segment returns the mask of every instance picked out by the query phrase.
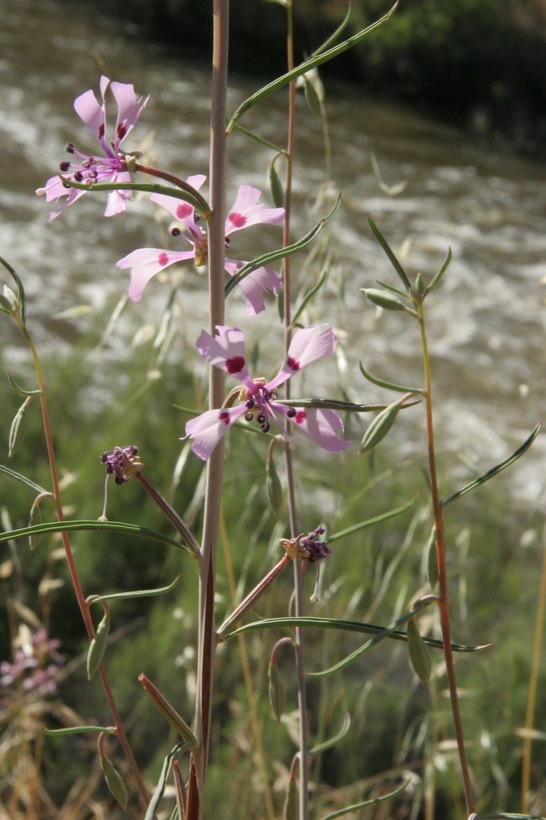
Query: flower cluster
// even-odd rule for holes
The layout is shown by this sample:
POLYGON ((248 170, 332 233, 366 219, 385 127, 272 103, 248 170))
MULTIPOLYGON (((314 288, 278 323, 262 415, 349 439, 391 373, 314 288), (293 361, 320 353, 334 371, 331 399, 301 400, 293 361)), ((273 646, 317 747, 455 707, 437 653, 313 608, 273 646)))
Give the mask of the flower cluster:
POLYGON ((306 534, 301 534, 294 538, 288 539, 280 539, 280 543, 291 558, 297 558, 312 563, 325 559, 331 552, 326 542, 318 540, 320 536, 325 535, 325 528, 319 525, 314 531, 306 534))
POLYGON ((64 661, 58 650, 61 642, 57 639, 49 639, 46 632, 43 628, 31 635, 27 627, 21 627, 16 641, 17 645, 13 662, 4 661, 0 662, 0 687, 5 688, 20 681, 24 691, 45 694, 54 694, 57 688, 56 681, 56 676, 64 661))
MULTIPOLYGON (((130 166, 132 156, 121 149, 121 145, 138 120, 149 98, 136 97, 133 85, 113 82, 103 75, 100 82, 101 104, 92 90, 86 91, 75 100, 74 105, 76 112, 98 141, 103 152, 102 156, 85 154, 77 150, 73 143, 68 143, 66 149, 68 153, 80 161, 66 160, 59 165, 62 177, 74 182, 92 185, 100 182, 123 183, 131 181, 130 166), (109 88, 112 92, 117 106, 117 116, 113 139, 108 140, 106 134, 106 93, 109 88)), ((58 174, 49 179, 44 186, 35 192, 39 195, 44 195, 48 202, 58 202, 62 197, 67 198, 49 217, 51 222, 64 210, 84 195, 85 191, 68 186, 58 174)), ((127 200, 131 198, 131 191, 113 190, 108 195, 105 217, 115 215, 125 210, 127 200)))
POLYGON ((128 482, 130 477, 140 470, 143 466, 138 455, 138 448, 133 445, 122 447, 116 446, 113 450, 104 452, 100 457, 100 461, 106 465, 106 471, 107 475, 114 475, 115 483, 119 485, 128 482))
POLYGON ((290 442, 289 424, 300 430, 322 448, 332 452, 341 451, 350 446, 350 442, 340 439, 339 434, 343 432, 343 424, 338 414, 331 409, 294 407, 284 404, 278 400, 277 388, 307 365, 333 352, 336 346, 336 340, 332 328, 327 325, 317 325, 297 330, 293 337, 284 363, 278 374, 269 383, 262 379, 252 379, 248 372, 243 332, 236 328, 225 326, 218 326, 214 337, 203 330, 197 342, 197 351, 212 365, 222 369, 244 384, 240 392, 241 405, 210 410, 187 422, 185 430, 187 437, 193 439, 192 451, 203 460, 208 459, 219 441, 230 427, 240 419, 257 422, 262 432, 267 433, 273 428, 286 441, 290 442))
MULTIPOLYGON (((140 302, 145 287, 152 277, 172 264, 192 259, 198 268, 207 264, 207 235, 199 223, 199 216, 191 205, 163 194, 151 194, 151 200, 165 209, 179 224, 172 229, 172 235, 185 241, 191 250, 176 251, 154 248, 142 248, 132 252, 116 263, 120 269, 131 268, 131 280, 128 293, 131 300, 136 303, 140 302)), ((284 217, 284 208, 267 209, 259 201, 261 193, 258 189, 243 184, 238 190, 235 200, 226 217, 225 226, 226 245, 229 245, 229 236, 236 231, 257 224, 279 225, 284 217)), ((265 309, 264 292, 278 293, 282 279, 276 270, 268 267, 260 267, 243 279, 240 285, 247 302, 247 313, 255 314, 265 309)), ((230 259, 225 259, 225 270, 232 277, 247 263, 230 259)), ((198 191, 207 177, 195 174, 185 181, 198 191)))

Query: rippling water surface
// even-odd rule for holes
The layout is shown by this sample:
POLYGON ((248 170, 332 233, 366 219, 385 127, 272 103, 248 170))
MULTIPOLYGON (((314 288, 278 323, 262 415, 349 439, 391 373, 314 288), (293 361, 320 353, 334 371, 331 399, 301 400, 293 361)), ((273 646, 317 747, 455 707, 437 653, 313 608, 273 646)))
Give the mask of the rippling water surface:
MULTIPOLYGON (((406 110, 368 100, 353 89, 335 87, 327 99, 333 155, 331 186, 343 192, 342 205, 332 231, 338 260, 321 304, 322 317, 348 333, 346 385, 357 400, 384 401, 385 392, 367 385, 358 373, 358 360, 380 376, 410 384, 421 384, 417 334, 410 321, 398 314, 379 315, 362 297, 358 289, 373 286, 376 278, 396 284, 389 265, 367 227, 365 216, 369 212, 413 273, 434 274, 451 246, 454 260, 441 288, 431 299, 430 337, 443 447, 487 468, 516 447, 545 413, 546 169, 539 165, 469 146, 459 134, 423 120, 406 110), (387 187, 406 183, 403 192, 393 197, 381 188, 372 166, 373 153, 387 187)), ((163 55, 159 49, 127 37, 120 23, 80 15, 73 7, 43 0, 0 1, 0 137, 1 141, 0 252, 25 279, 34 331, 42 343, 54 347, 68 344, 92 322, 103 326, 127 286, 127 273, 116 270, 114 261, 137 246, 161 244, 146 202, 135 202, 126 216, 102 220, 103 200, 89 197, 48 226, 45 201, 32 193, 56 170, 68 140, 92 152, 92 139, 73 111, 73 99, 87 88, 97 89, 100 74, 135 85, 137 92, 152 96, 128 150, 149 146, 156 164, 180 175, 207 171, 210 72, 163 55), (77 304, 88 304, 93 311, 80 320, 53 317, 77 304)), ((318 217, 310 208, 310 195, 323 180, 324 154, 320 124, 306 113, 302 98, 296 157, 295 233, 308 231, 318 217)), ((243 181, 264 189, 270 150, 236 133, 230 140, 230 193, 243 181)), ((544 434, 514 472, 519 495, 535 502, 544 495, 546 450, 544 434)), ((282 92, 252 112, 243 123, 280 145, 284 143, 284 97, 282 92)), ((188 275, 186 308, 191 333, 206 322, 204 285, 197 275, 188 275)), ((151 283, 140 306, 131 309, 132 321, 152 322, 166 292, 158 280, 151 283)), ((229 111, 257 87, 255 83, 235 77, 231 84, 229 111)), ((120 355, 128 327, 122 323, 111 336, 106 354, 120 355)), ((241 302, 234 298, 229 307, 228 320, 248 326, 241 302)), ((17 345, 3 321, 0 334, 7 341, 6 360, 17 360, 17 345)), ((267 232, 264 248, 277 244, 275 232, 267 232)), ((254 332, 267 331, 263 316, 254 323, 254 332)), ((402 455, 412 448, 400 438, 402 455)))

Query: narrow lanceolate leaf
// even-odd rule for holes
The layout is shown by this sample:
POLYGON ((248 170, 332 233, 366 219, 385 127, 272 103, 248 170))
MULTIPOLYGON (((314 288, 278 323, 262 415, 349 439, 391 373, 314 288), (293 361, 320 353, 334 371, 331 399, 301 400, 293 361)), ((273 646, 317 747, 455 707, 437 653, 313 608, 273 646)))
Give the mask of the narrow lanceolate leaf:
MULTIPOLYGON (((188 547, 160 533, 135 525, 123 522, 88 520, 75 520, 77 521, 47 522, 38 525, 0 533, 0 542, 21 537, 28 537, 36 533, 43 533, 81 531, 97 531, 136 536, 160 542, 185 552, 195 558, 195 552, 188 547)), ((1 470, 6 472, 5 467, 1 470)))
POLYGON ((226 128, 228 135, 243 114, 269 95, 316 67, 330 60, 359 43, 372 31, 388 19, 395 10, 399 0, 384 16, 356 34, 339 44, 324 51, 320 51, 294 69, 288 72, 262 88, 256 92, 239 106, 231 118, 226 128))
POLYGON ((90 603, 97 603, 107 601, 123 600, 130 599, 159 596, 169 592, 175 588, 178 583, 181 576, 179 574, 170 585, 159 588, 108 594, 99 596, 93 599, 90 603))
POLYGON ((45 735, 49 736, 68 735, 82 733, 102 734, 106 733, 115 735, 116 731, 113 727, 108 727, 89 725, 82 725, 84 726, 67 727, 56 729, 49 729, 42 725, 42 730, 45 735))
POLYGON ((334 820, 334 819, 359 810, 368 807, 387 801, 401 794, 410 784, 411 780, 408 780, 395 790, 389 793, 376 798, 373 798, 354 805, 348 806, 322 817, 321 820, 334 820))
POLYGON ((385 521, 404 512, 414 505, 419 497, 417 494, 415 497, 401 506, 385 513, 357 524, 328 536, 328 544, 341 539, 358 531, 385 521))
POLYGON ((315 756, 331 748, 338 742, 345 737, 349 730, 351 725, 351 720, 349 712, 345 712, 343 723, 339 731, 332 737, 309 750, 309 756, 315 756))
POLYGON ((161 773, 155 790, 149 803, 144 820, 155 820, 159 805, 164 793, 173 763, 177 755, 188 749, 188 744, 183 742, 176 745, 164 759, 161 773))
POLYGON ((42 487, 27 477, 0 464, 0 471, 6 475, 24 484, 33 490, 41 494, 47 494, 47 491, 42 487))
POLYGON ((87 659, 87 669, 88 679, 91 680, 102 661, 106 647, 110 628, 110 619, 109 614, 105 609, 105 613, 96 631, 95 636, 92 640, 89 649, 87 659))
POLYGON ((437 286, 450 264, 452 257, 451 247, 449 248, 447 253, 446 258, 439 271, 435 275, 431 281, 428 285, 425 290, 425 295, 427 294, 437 286))
POLYGON ((391 248, 387 241, 377 227, 371 217, 368 217, 368 222, 375 237, 383 249, 403 283, 408 293, 411 293, 411 283, 404 269, 391 248))
POLYGON ((73 180, 60 176, 67 186, 88 192, 93 191, 110 191, 119 190, 138 191, 146 193, 153 193, 166 195, 189 203, 193 207, 205 218, 210 217, 210 209, 205 208, 202 200, 194 196, 188 191, 173 186, 175 185, 163 185, 156 183, 130 182, 124 183, 119 182, 113 183, 98 183, 93 185, 78 183, 73 180))
MULTIPOLYGON (((49 498, 54 499, 54 495, 51 493, 40 493, 33 503, 31 509, 29 523, 31 527, 42 523, 41 508, 41 501, 45 498, 49 498)), ((35 549, 38 545, 38 544, 42 535, 34 533, 29 538, 29 545, 31 550, 35 549)))
POLYGON ((327 273, 325 270, 319 278, 317 282, 308 292, 304 294, 300 302, 297 306, 292 319, 292 325, 293 327, 314 295, 322 288, 327 279, 327 273))
POLYGON ((10 428, 8 444, 8 456, 11 458, 19 448, 23 442, 27 426, 27 413, 29 405, 32 400, 31 397, 27 397, 18 410, 13 420, 10 428))
POLYGON ((520 447, 504 460, 470 483, 449 497, 444 503, 444 507, 471 491, 495 476, 508 467, 521 457, 529 448, 537 437, 542 425, 540 421, 535 427, 529 436, 520 447))
POLYGON ((36 395, 40 395, 41 391, 39 389, 27 390, 18 385, 11 373, 7 374, 10 385, 16 394, 23 398, 36 395))
POLYGON ((374 376, 366 370, 360 362, 359 367, 362 374, 367 380, 376 385, 382 387, 393 390, 397 392, 410 393, 418 395, 425 395, 425 389, 395 384, 374 376))
POLYGON ((128 799, 128 793, 124 782, 119 773, 115 768, 109 758, 105 756, 101 756, 100 761, 100 765, 102 770, 108 787, 112 795, 118 804, 124 809, 127 807, 128 799))

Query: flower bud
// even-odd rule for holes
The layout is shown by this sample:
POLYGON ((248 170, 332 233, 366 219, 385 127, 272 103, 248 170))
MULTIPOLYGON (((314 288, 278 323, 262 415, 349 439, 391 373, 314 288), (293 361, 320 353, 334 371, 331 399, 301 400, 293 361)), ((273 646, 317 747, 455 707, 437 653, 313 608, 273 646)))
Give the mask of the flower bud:
POLYGON ((271 706, 277 722, 280 722, 284 710, 285 700, 285 695, 283 683, 279 672, 277 662, 270 662, 268 667, 269 685, 269 697, 271 706))
POLYGON ((269 180, 273 201, 276 207, 284 207, 285 197, 283 187, 273 161, 269 167, 269 180))
POLYGON ((426 548, 427 566, 427 577, 432 590, 435 588, 438 582, 438 567, 436 547, 436 528, 434 525, 426 548))
POLYGON ((398 311, 407 309, 406 307, 400 299, 392 293, 378 289, 361 289, 367 299, 377 306, 387 310, 393 310, 398 311))
POLYGON ((108 757, 104 755, 100 757, 100 765, 104 775, 106 783, 112 795, 119 805, 124 809, 128 806, 128 793, 124 782, 108 757))
POLYGON ((290 777, 287 788, 283 813, 283 820, 298 820, 299 816, 298 796, 296 782, 295 778, 290 777))
POLYGON ((426 287, 424 279, 421 273, 418 273, 416 277, 414 285, 412 287, 412 293, 417 296, 421 297, 425 296, 426 292, 426 287))
POLYGON ((19 448, 23 441, 27 426, 27 410, 31 400, 31 398, 27 397, 16 413, 14 417, 10 428, 8 444, 8 457, 11 458, 19 448))
POLYGON ((414 670, 419 678, 423 683, 427 684, 431 676, 431 662, 429 650, 426 644, 423 640, 420 634, 413 618, 410 618, 407 625, 408 646, 409 650, 410 660, 414 670))
POLYGON ((96 631, 95 636, 92 640, 89 649, 87 659, 87 669, 88 679, 91 680, 102 660, 106 648, 110 625, 110 619, 109 612, 105 610, 105 613, 96 631))

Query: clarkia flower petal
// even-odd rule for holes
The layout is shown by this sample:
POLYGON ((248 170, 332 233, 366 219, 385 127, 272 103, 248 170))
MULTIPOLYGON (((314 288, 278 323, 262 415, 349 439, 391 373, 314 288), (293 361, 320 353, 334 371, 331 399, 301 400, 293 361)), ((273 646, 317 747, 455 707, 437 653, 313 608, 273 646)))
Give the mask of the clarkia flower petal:
POLYGON ((229 428, 233 424, 247 411, 244 405, 243 406, 210 410, 188 421, 185 426, 186 437, 193 438, 192 450, 198 457, 204 460, 208 459, 219 442, 229 428))
POLYGON ((135 303, 141 302, 144 289, 151 278, 167 267, 177 262, 184 261, 193 257, 193 251, 177 252, 155 248, 146 248, 133 251, 115 264, 121 269, 131 268, 131 279, 128 292, 129 298, 135 303))
POLYGON ((226 217, 225 230, 226 236, 237 230, 256 224, 269 224, 278 225, 284 220, 284 208, 267 209, 262 203, 258 204, 261 194, 260 190, 243 184, 239 188, 234 201, 226 217))
POLYGON ((293 335, 283 367, 279 373, 268 385, 270 389, 276 387, 284 382, 305 366, 334 352, 337 342, 331 326, 324 324, 298 329, 293 335))
POLYGON ((244 335, 239 329, 228 326, 216 326, 216 335, 212 336, 203 330, 197 340, 196 347, 201 356, 212 365, 229 373, 240 381, 252 383, 248 374, 245 348, 244 335))
MULTIPOLYGON (((242 279, 239 284, 246 300, 246 311, 248 315, 254 315, 264 310, 265 306, 264 296, 265 292, 269 292, 276 296, 279 291, 282 280, 280 275, 275 269, 263 266, 257 269, 242 279)), ((236 275, 246 262, 225 259, 225 270, 232 276, 236 275)))
POLYGON ((339 415, 334 410, 318 408, 296 408, 296 414, 290 417, 287 413, 290 409, 285 405, 275 404, 275 408, 302 432, 315 442, 321 448, 331 452, 340 452, 351 446, 351 442, 340 438, 344 431, 344 425, 339 415))

